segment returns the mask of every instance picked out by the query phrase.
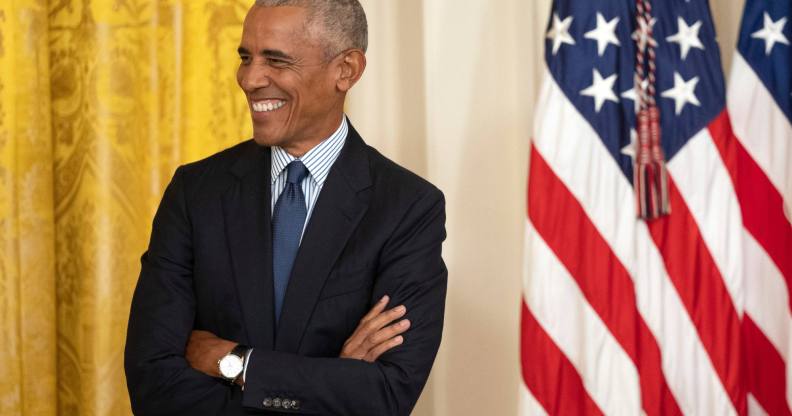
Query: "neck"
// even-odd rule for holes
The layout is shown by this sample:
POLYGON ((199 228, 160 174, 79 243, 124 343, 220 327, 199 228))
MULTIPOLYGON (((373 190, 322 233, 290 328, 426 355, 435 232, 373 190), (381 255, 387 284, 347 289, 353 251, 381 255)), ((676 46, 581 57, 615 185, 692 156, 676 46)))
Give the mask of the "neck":
POLYGON ((344 116, 343 112, 330 117, 330 122, 326 125, 331 126, 325 128, 319 133, 308 139, 285 146, 281 146, 282 149, 295 158, 299 158, 305 155, 309 151, 328 138, 335 132, 337 131, 342 122, 344 116))

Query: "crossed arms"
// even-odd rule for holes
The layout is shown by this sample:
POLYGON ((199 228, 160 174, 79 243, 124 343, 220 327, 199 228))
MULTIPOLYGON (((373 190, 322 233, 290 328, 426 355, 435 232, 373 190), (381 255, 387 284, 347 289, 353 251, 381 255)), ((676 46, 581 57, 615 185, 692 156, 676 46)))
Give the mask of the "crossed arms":
POLYGON ((341 357, 309 357, 259 348, 255 345, 246 374, 244 392, 215 378, 217 356, 226 354, 239 340, 223 340, 210 333, 194 331, 197 303, 193 287, 193 231, 181 177, 178 171, 166 192, 154 221, 150 246, 142 259, 142 269, 132 304, 125 355, 125 368, 133 410, 137 415, 216 414, 246 414, 242 407, 262 409, 263 400, 278 392, 296 395, 303 399, 299 413, 354 415, 409 415, 426 381, 440 342, 442 328, 447 272, 441 258, 441 244, 444 238, 444 202, 440 193, 434 189, 418 195, 382 250, 371 302, 373 306, 341 349, 341 357), (387 304, 407 307, 404 313, 396 308, 386 309, 387 304), (408 326, 400 326, 398 319, 404 316, 408 326), (377 302, 385 294, 389 295, 389 302, 377 302))

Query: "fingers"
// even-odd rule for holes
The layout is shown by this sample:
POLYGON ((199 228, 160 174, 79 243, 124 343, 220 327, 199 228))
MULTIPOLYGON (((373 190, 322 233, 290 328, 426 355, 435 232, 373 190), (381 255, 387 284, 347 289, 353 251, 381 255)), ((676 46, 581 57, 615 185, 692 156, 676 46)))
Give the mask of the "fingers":
POLYGON ((369 362, 373 362, 377 360, 379 356, 391 349, 403 343, 403 337, 400 335, 393 338, 389 339, 373 348, 364 356, 363 360, 369 362))
POLYGON ((409 329, 411 322, 407 319, 399 321, 380 330, 368 337, 368 340, 371 346, 377 346, 388 340, 389 340, 405 332, 409 329))
MULTIPOLYGON (((400 318, 406 314, 406 309, 402 304, 387 311, 381 312, 377 315, 368 318, 368 320, 364 317, 350 338, 345 342, 345 346, 355 349, 362 345, 368 349, 376 345, 376 344, 370 341, 370 337, 377 333, 381 329, 390 323, 400 318)), ((371 311, 381 309, 378 303, 371 311)))
POLYGON ((410 321, 405 319, 380 330, 368 337, 364 339, 362 337, 353 335, 345 344, 340 355, 343 358, 352 358, 372 362, 380 357, 380 355, 397 346, 403 344, 403 338, 402 334, 408 330, 410 326, 410 321))
POLYGON ((393 322, 402 317, 406 314, 406 308, 404 305, 400 305, 391 309, 381 313, 368 321, 362 324, 364 330, 367 334, 367 337, 373 334, 392 322, 393 322))
POLYGON ((403 304, 385 311, 389 297, 385 295, 361 320, 353 334, 345 341, 340 357, 372 361, 378 359, 380 355, 403 343, 404 339, 401 335, 410 328, 411 322, 407 319, 399 320, 408 312, 403 304))
POLYGON ((389 296, 385 295, 375 305, 361 320, 361 322, 366 322, 372 319, 381 313, 386 307, 389 300, 389 296))

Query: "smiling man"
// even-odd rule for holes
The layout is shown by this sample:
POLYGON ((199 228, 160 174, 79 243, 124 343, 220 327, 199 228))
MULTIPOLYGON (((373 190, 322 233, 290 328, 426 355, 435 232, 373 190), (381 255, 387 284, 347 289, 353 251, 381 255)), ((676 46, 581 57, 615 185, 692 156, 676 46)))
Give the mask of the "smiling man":
POLYGON ((357 0, 258 0, 246 16, 239 52, 238 82, 247 97, 255 138, 207 158, 178 168, 155 216, 149 248, 142 258, 142 269, 132 303, 125 355, 125 368, 133 411, 139 415, 180 415, 275 413, 327 415, 409 415, 427 379, 441 340, 447 273, 441 257, 445 218, 443 194, 430 184, 385 158, 362 141, 343 113, 346 94, 360 78, 366 66, 367 28, 365 14, 357 0))

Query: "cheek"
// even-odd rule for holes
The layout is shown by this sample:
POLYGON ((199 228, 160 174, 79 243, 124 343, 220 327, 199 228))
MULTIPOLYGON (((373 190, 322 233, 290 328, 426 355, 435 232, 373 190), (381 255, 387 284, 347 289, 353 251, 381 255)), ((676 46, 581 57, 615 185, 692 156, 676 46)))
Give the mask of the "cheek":
POLYGON ((244 69, 242 65, 241 64, 237 70, 236 75, 237 84, 239 85, 240 89, 241 87, 244 91, 243 81, 244 77, 244 69))
POLYGON ((325 107, 332 101, 335 90, 335 84, 330 81, 327 77, 314 77, 310 83, 306 83, 306 86, 303 90, 303 97, 309 101, 304 104, 317 108, 325 107))

